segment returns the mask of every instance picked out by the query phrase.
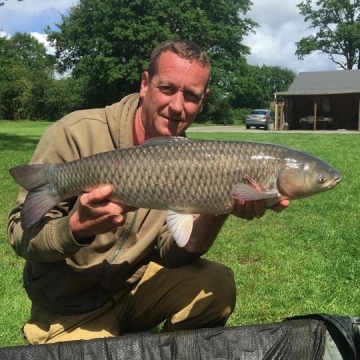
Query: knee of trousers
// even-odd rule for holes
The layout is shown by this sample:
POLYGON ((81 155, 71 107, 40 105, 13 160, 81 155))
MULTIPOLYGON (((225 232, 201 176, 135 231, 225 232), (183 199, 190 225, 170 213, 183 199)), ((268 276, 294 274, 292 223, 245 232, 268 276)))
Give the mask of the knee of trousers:
POLYGON ((207 293, 212 307, 218 308, 218 311, 224 314, 224 312, 230 315, 234 309, 236 300, 236 289, 233 271, 228 267, 222 264, 202 259, 196 265, 196 271, 194 274, 194 280, 206 296, 207 293))

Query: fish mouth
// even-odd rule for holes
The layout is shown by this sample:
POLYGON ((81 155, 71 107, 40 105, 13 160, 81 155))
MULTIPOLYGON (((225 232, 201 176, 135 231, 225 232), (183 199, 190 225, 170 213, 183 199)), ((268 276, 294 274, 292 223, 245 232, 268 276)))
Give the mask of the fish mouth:
POLYGON ((333 180, 328 187, 328 189, 332 189, 333 188, 340 183, 343 179, 342 175, 341 174, 333 180))

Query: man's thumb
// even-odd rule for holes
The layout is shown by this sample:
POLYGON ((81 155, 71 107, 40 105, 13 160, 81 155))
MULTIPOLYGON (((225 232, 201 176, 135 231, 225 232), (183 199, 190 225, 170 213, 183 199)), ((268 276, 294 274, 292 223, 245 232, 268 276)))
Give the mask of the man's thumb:
POLYGON ((88 194, 89 196, 89 201, 92 202, 97 202, 102 201, 106 199, 110 196, 113 191, 113 187, 110 185, 104 185, 92 191, 88 194))

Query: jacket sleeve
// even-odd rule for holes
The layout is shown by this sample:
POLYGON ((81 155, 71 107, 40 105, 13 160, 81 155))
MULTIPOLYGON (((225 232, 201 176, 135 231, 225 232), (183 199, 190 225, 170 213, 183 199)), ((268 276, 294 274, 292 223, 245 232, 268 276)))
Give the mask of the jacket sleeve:
POLYGON ((177 245, 166 223, 162 228, 159 233, 157 244, 157 250, 159 255, 166 266, 171 267, 175 267, 179 266, 196 261, 203 254, 197 253, 192 253, 188 252, 182 248, 177 245))
MULTIPOLYGON (((21 188, 18 194, 15 205, 11 211, 8 220, 7 230, 8 234, 8 240, 18 255, 31 261, 50 262, 60 260, 78 251, 83 245, 78 244, 73 237, 68 225, 68 221, 69 213, 74 205, 76 199, 60 203, 45 216, 42 220, 27 231, 22 231, 20 220, 20 212, 27 194, 26 190, 21 188)), ((70 161, 79 158, 78 147, 74 139, 66 127, 58 121, 48 128, 44 133, 39 143, 30 164, 55 163, 70 161)))

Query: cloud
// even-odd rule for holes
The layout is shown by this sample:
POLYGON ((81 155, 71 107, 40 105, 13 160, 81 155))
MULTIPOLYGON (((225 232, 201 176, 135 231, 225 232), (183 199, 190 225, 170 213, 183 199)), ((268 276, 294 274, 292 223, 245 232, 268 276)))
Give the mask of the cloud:
POLYGON ((30 34, 34 37, 41 43, 45 46, 47 53, 53 55, 55 54, 55 49, 51 47, 48 41, 47 40, 47 35, 45 34, 40 33, 36 32, 31 32, 30 34))
POLYGON ((275 0, 271 1, 265 0, 256 0, 247 16, 258 23, 259 27, 254 29, 256 33, 250 34, 244 38, 244 43, 251 48, 251 54, 247 58, 249 63, 255 65, 260 65, 278 66, 291 69, 296 72, 309 71, 330 70, 334 70, 338 67, 325 56, 327 55, 314 53, 304 58, 304 60, 299 60, 295 54, 296 48, 296 43, 302 38, 310 35, 312 30, 309 28, 309 24, 304 22, 304 18, 299 12, 297 5, 302 0, 275 0))
POLYGON ((4 6, 0 7, 0 30, 12 35, 17 31, 22 32, 44 32, 45 27, 48 25, 53 28, 60 19, 60 13, 65 13, 74 5, 78 2, 74 0, 35 0, 26 0, 19 2, 15 0, 11 0, 6 2, 4 6))
POLYGON ((10 35, 3 31, 0 31, 0 37, 2 37, 9 38, 10 36, 10 35))
MULTIPOLYGON (((55 54, 55 52, 54 48, 51 47, 49 42, 47 40, 47 35, 45 34, 40 33, 36 32, 31 32, 30 35, 37 39, 37 41, 44 45, 48 54, 55 54)), ((10 34, 7 33, 3 31, 0 31, 0 37, 3 37, 10 38, 10 34)))

